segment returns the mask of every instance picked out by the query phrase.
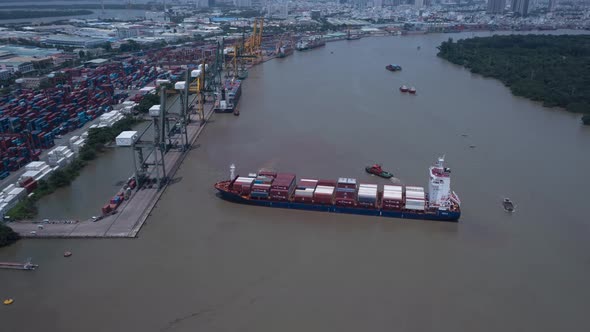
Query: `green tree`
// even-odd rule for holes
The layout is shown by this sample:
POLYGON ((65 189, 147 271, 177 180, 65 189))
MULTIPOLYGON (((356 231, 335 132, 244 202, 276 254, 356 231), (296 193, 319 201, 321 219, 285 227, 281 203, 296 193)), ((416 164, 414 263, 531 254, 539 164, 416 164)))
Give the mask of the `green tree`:
POLYGON ((20 238, 18 234, 15 232, 9 227, 5 225, 0 222, 0 247, 6 246, 11 244, 15 242, 20 238))
POLYGON ((152 106, 157 105, 160 103, 160 98, 158 95, 154 94, 146 94, 141 100, 139 104, 136 108, 138 112, 143 113, 147 113, 152 106))

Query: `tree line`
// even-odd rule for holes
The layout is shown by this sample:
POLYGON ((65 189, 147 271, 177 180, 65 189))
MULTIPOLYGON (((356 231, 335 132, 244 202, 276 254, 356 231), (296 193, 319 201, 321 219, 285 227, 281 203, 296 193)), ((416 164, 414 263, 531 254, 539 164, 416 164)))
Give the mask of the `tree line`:
POLYGON ((542 102, 545 107, 562 107, 569 111, 584 114, 582 120, 584 124, 590 125, 590 35, 509 35, 507 36, 479 37, 454 41, 450 39, 439 46, 438 56, 456 64, 464 66, 474 73, 498 79, 511 89, 513 94, 542 102))

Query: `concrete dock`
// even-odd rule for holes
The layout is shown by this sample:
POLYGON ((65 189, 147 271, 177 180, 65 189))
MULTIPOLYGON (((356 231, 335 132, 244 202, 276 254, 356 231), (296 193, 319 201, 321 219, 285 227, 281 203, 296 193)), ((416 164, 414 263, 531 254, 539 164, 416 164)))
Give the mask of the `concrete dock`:
MULTIPOLYGON (((29 238, 131 238, 136 237, 142 226, 167 186, 160 189, 144 187, 138 190, 134 190, 132 195, 119 206, 116 213, 97 221, 87 220, 74 223, 51 223, 29 222, 10 222, 9 226, 22 237, 29 238)), ((186 128, 190 146, 193 146, 199 136, 206 126, 207 122, 213 114, 213 103, 205 103, 205 122, 201 125, 197 114, 191 115, 191 122, 186 128)), ((169 179, 172 179, 190 148, 185 151, 168 151, 164 157, 165 167, 169 179)))

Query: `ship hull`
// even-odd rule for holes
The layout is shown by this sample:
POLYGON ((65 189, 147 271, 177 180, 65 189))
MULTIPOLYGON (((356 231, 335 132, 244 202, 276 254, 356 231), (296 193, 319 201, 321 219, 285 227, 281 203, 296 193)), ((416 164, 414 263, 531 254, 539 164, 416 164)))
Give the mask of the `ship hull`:
POLYGON ((276 201, 264 199, 251 199, 221 188, 216 185, 220 197, 225 200, 237 203, 251 205, 277 208, 316 211, 336 213, 351 214, 371 216, 377 216, 393 218, 408 219, 431 220, 453 222, 458 222, 461 212, 443 211, 439 211, 432 213, 418 213, 407 211, 385 210, 373 208, 347 207, 332 205, 327 205, 308 203, 304 203, 285 201, 276 201))

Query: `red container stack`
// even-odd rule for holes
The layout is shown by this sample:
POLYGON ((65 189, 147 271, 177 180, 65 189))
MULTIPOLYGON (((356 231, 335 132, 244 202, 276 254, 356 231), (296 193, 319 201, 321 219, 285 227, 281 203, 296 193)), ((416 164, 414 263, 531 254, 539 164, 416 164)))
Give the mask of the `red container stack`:
POLYGON ((335 204, 340 206, 351 207, 356 206, 357 202, 357 184, 356 179, 348 178, 339 178, 337 185, 336 192, 336 197, 335 204))
MULTIPOLYGON (((27 193, 31 193, 32 192, 36 189, 38 184, 37 181, 31 181, 28 184, 24 185, 25 190, 26 188, 27 193)), ((32 180, 32 178, 28 178, 30 179, 32 180)))
POLYGON ((102 214, 105 215, 111 212, 111 209, 110 204, 106 204, 106 205, 102 207, 102 214))
POLYGON ((295 174, 287 173, 278 173, 271 186, 270 194, 270 198, 274 200, 287 201, 290 197, 295 187, 295 174))

